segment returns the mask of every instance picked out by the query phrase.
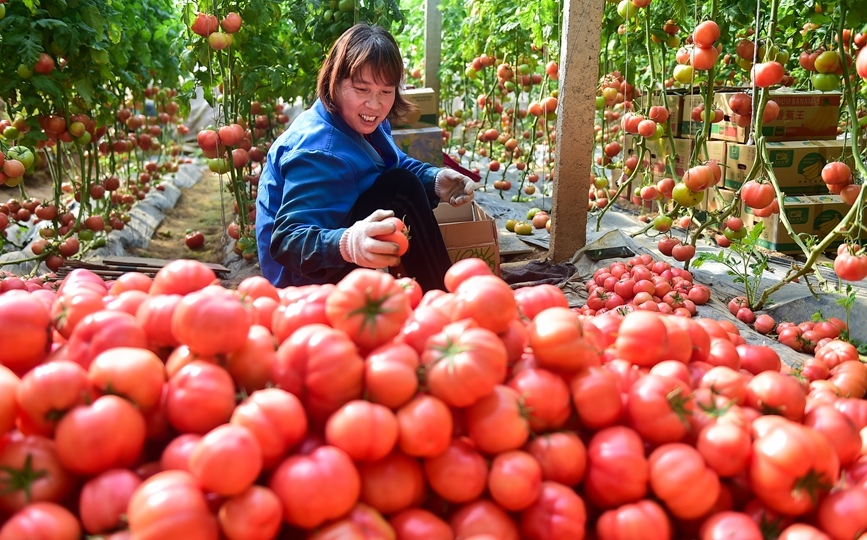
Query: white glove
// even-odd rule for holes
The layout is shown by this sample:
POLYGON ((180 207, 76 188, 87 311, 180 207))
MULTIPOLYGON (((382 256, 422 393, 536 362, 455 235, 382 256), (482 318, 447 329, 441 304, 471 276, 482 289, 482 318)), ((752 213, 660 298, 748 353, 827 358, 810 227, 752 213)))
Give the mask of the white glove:
POLYGON ((442 168, 437 174, 435 181, 435 193, 443 202, 447 202, 454 207, 458 207, 473 200, 475 186, 473 180, 452 169, 446 168, 442 168))
POLYGON ((365 268, 380 269, 399 264, 400 260, 398 255, 399 247, 396 243, 379 240, 373 237, 393 233, 397 230, 393 222, 382 223, 383 219, 395 216, 393 211, 379 209, 363 220, 357 222, 347 229, 341 237, 339 244, 341 254, 344 260, 365 268))

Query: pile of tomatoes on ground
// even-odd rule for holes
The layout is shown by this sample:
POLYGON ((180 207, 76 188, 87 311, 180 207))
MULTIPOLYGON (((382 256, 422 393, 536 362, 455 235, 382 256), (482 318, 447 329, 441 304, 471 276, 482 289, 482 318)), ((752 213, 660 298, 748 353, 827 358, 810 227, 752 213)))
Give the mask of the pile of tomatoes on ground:
POLYGON ((153 278, 131 272, 108 284, 84 269, 71 272, 56 291, 7 287, 0 297, 0 522, 0 540, 80 540, 83 532, 109 539, 211 540, 324 539, 472 540, 736 538, 760 540, 771 525, 776 538, 854 539, 867 524, 867 365, 832 354, 822 358, 828 371, 795 377, 771 348, 745 345, 734 325, 640 310, 623 315, 616 310, 590 317, 569 308, 563 292, 551 284, 513 290, 478 259, 455 263, 446 276, 447 290, 423 293, 413 281, 370 270, 357 269, 337 284, 276 289, 260 277, 245 279, 235 291, 222 288, 209 268, 193 260, 171 262, 153 278))
MULTIPOLYGON (((615 262, 599 268, 585 286, 588 293, 588 301, 578 310, 583 314, 592 316, 614 311, 621 315, 640 310, 691 317, 696 314, 696 306, 706 304, 710 297, 710 288, 693 282, 693 278, 690 272, 670 265, 663 261, 654 260, 650 254, 643 254, 625 262, 615 262)), ((682 245, 677 241, 673 241, 668 249, 659 246, 666 255, 673 255, 672 250, 678 250, 676 257, 679 260, 687 260, 679 257, 691 258, 696 249, 689 245, 682 245), (682 255, 679 250, 690 250, 682 255)))

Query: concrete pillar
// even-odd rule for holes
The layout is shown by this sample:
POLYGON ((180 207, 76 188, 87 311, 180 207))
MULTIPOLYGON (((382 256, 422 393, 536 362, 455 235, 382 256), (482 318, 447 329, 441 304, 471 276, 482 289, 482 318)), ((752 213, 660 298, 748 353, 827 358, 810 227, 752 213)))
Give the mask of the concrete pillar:
POLYGON ((439 8, 440 6, 440 0, 425 0, 424 66, 424 74, 423 81, 425 87, 434 89, 436 93, 437 99, 439 99, 440 84, 438 76, 441 60, 442 38, 442 13, 439 8))
POLYGON ((557 110, 555 172, 553 185, 552 222, 549 256, 554 263, 568 260, 586 243, 587 205, 594 146, 594 134, 595 104, 603 11, 605 0, 565 0, 559 68, 559 94, 557 110))

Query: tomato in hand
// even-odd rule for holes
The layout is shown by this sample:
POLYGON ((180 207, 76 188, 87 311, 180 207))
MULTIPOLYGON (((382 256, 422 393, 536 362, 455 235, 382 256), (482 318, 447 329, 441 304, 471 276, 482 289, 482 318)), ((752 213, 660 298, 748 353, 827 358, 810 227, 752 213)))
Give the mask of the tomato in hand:
POLYGON ((409 242, 410 238, 409 231, 402 219, 395 217, 391 217, 383 220, 383 223, 392 223, 395 227, 395 232, 374 237, 378 240, 386 242, 391 242, 397 244, 398 248, 397 256, 403 256, 407 251, 409 247, 409 242))

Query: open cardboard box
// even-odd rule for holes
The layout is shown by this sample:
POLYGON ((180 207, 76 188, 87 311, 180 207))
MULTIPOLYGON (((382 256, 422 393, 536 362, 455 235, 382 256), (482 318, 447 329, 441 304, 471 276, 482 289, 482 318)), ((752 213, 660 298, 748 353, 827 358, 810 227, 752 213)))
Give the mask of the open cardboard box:
POLYGON ((449 255, 453 263, 466 258, 479 258, 485 261, 494 273, 499 276, 500 272, 500 256, 496 221, 474 202, 455 208, 447 204, 440 204, 434 211, 437 220, 449 255))

